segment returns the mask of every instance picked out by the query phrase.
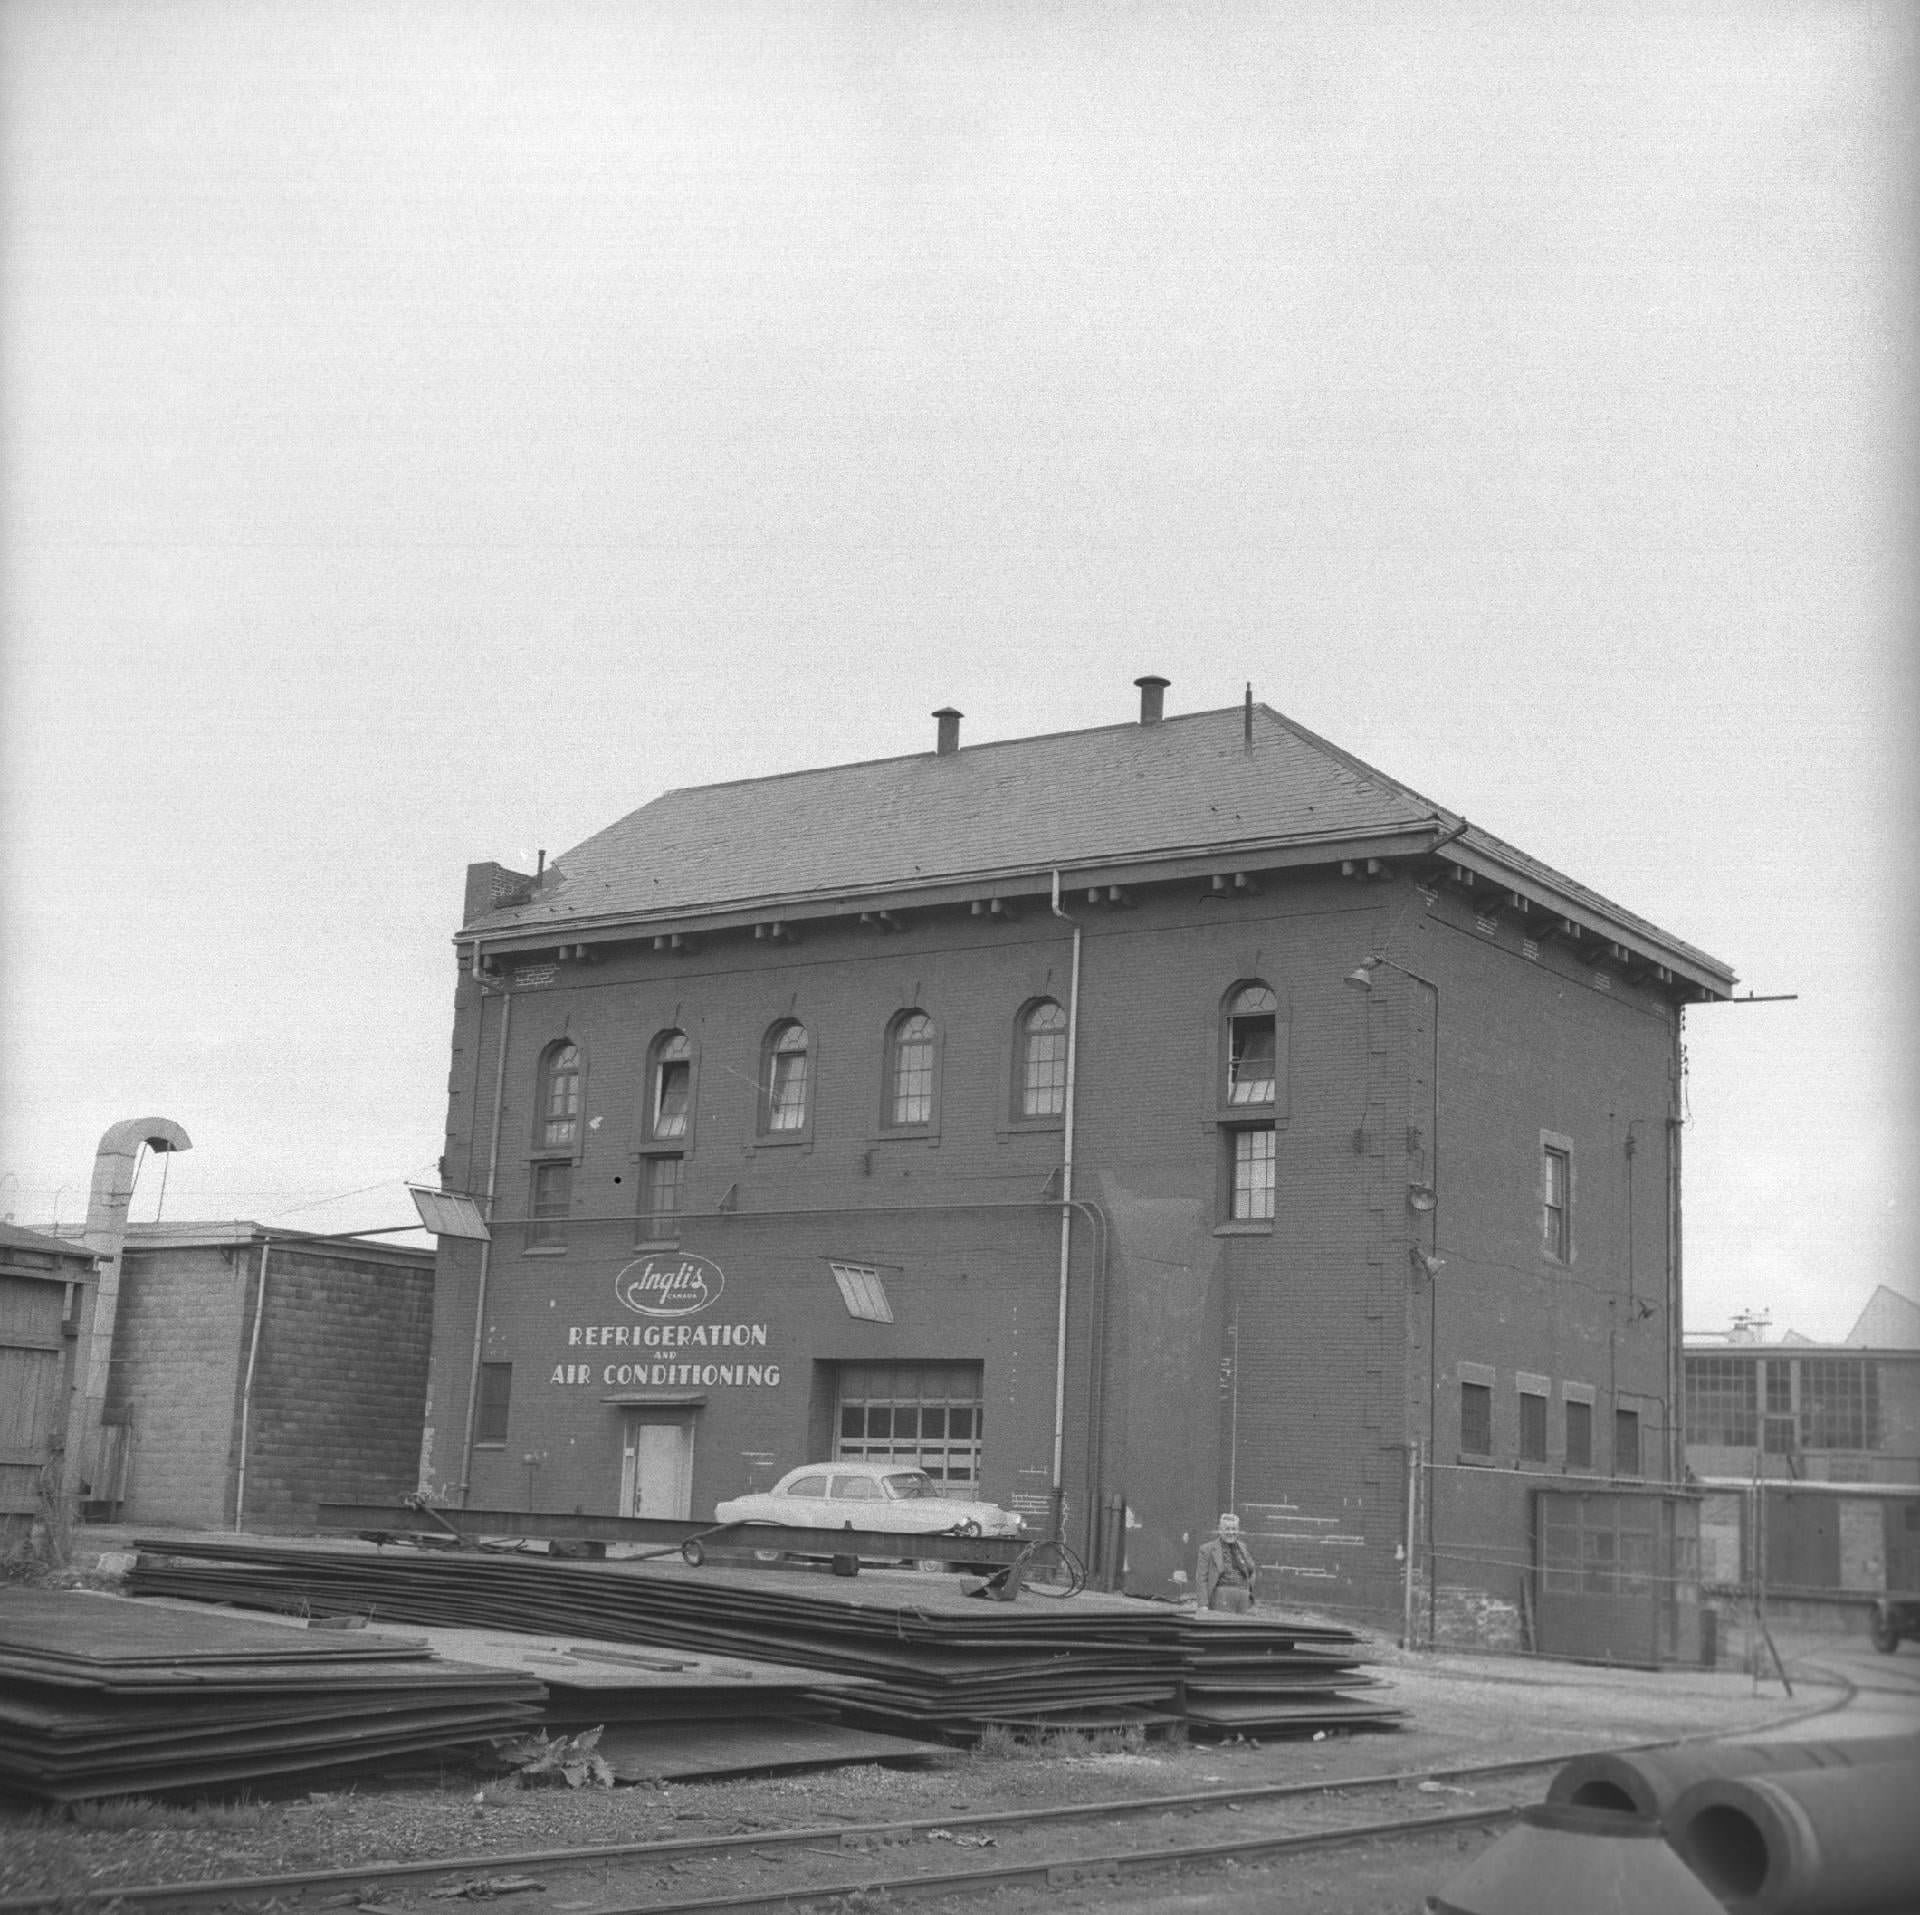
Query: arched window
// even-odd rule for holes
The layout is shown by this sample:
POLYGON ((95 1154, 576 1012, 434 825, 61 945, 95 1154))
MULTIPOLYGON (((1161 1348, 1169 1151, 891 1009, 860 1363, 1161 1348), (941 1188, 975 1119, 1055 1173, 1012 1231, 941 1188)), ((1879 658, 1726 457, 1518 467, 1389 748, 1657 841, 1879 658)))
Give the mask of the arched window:
POLYGON ((549 1046, 541 1058, 536 1109, 536 1146, 542 1150, 572 1150, 579 1142, 582 1068, 581 1053, 575 1044, 564 1040, 549 1046))
POLYGON ((1276 1096, 1277 1020, 1278 1003, 1275 992, 1263 983, 1251 983, 1234 992, 1227 1006, 1226 1104, 1231 1105, 1272 1105, 1276 1096))
POLYGON ((768 1133, 788 1133, 805 1129, 809 1088, 809 1038, 806 1028, 798 1022, 788 1021, 776 1025, 768 1034, 764 1052, 763 1073, 763 1126, 768 1133))
POLYGON ((889 1126, 905 1128, 930 1128, 934 1117, 937 1033, 932 1019, 916 1009, 899 1015, 889 1029, 886 1112, 889 1126))
POLYGON ((1066 1102, 1068 1029, 1066 1011, 1054 1000, 1042 999, 1028 1007, 1019 1019, 1016 1070, 1016 1113, 1023 1119, 1063 1115, 1066 1102))
POLYGON ((692 1049, 686 1034, 677 1029, 661 1033, 653 1043, 649 1086, 648 1133, 654 1139, 679 1139, 689 1134, 692 1096, 692 1049))

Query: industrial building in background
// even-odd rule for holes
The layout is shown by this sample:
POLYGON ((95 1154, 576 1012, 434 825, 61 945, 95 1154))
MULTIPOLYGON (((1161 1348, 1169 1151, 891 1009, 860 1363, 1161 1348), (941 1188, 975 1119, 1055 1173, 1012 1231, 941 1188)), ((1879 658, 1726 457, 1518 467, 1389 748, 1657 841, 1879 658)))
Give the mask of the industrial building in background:
POLYGON ((440 1238, 423 1488, 469 1507, 695 1517, 805 1461, 890 1459, 1063 1531, 1108 1586, 1179 1595, 1217 1511, 1239 1513, 1268 1599, 1397 1624, 1411 1640, 1519 1641, 1641 1660, 1686 1653, 1695 1505, 1679 1485, 1682 1007, 1730 996, 1729 969, 1260 704, 1168 717, 1162 679, 1145 677, 1137 723, 964 747, 949 709, 927 753, 665 794, 533 874, 470 866, 459 954, 444 1187, 477 1200, 489 1238, 440 1238), (1621 1566, 1594 1607, 1596 1561, 1621 1566))

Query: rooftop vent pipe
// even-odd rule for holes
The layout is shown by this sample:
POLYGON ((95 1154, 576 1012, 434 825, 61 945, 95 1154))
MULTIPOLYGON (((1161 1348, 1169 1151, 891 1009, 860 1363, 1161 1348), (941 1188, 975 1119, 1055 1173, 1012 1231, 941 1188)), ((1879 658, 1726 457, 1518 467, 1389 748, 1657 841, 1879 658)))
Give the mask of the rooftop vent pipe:
POLYGON ((1145 675, 1134 681, 1141 693, 1139 722, 1144 726, 1162 723, 1165 693, 1170 681, 1157 675, 1145 675))
POLYGON ((951 706, 938 709, 932 714, 938 722, 937 745, 937 755, 950 755, 959 750, 959 729, 963 713, 951 706))

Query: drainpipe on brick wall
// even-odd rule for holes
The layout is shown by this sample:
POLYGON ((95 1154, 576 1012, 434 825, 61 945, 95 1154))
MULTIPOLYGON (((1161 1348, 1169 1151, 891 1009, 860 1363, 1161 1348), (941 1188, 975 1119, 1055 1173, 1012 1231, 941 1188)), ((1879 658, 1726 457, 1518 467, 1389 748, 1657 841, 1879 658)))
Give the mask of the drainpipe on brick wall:
POLYGON ((247 1366, 242 1391, 233 1530, 238 1533, 244 1529, 244 1521, 251 1405, 264 1319, 271 1239, 262 1242, 256 1295, 247 1366))
POLYGON ((1069 998, 1062 1168, 1052 1467, 1050 1493, 1052 1539, 1061 1540, 1064 1529, 1063 1467, 1066 1381, 1068 1358, 1068 1291, 1072 1236, 1078 1021, 1082 926, 1061 908, 1061 873, 1056 869, 1052 874, 1052 914, 1073 926, 1069 998))
MULTIPOLYGON (((471 1467, 481 1366, 483 1357, 491 1245, 491 1238, 482 1240, 461 1463, 460 1507, 469 1507, 471 1467)), ((487 1181, 485 1193, 485 1219, 491 1225, 495 1199, 512 997, 503 990, 487 1181)), ((479 1001, 479 1019, 484 1022, 485 990, 479 1001)), ((480 1048, 476 1040, 476 1064, 480 1048)))

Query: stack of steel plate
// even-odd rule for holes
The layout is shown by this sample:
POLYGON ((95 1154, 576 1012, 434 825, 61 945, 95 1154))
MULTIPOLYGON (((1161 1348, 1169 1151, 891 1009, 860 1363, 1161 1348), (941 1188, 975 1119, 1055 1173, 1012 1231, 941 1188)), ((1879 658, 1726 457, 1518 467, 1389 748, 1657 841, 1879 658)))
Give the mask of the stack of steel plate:
POLYGON ((306 1631, 78 1591, 0 1587, 0 1788, 51 1802, 199 1789, 272 1776, 368 1766, 407 1753, 459 1746, 524 1732, 541 1721, 544 1688, 527 1674, 438 1662, 423 1645, 357 1630, 306 1631))
POLYGON ((1377 1686, 1377 1679, 1361 1671, 1359 1638, 1339 1626, 1292 1619, 1212 1612, 1186 1615, 1182 1622, 1181 1645, 1187 1660, 1186 1718, 1191 1729, 1205 1733, 1299 1733, 1348 1725, 1383 1726, 1398 1720, 1403 1713, 1385 1702, 1352 1693, 1377 1686))
MULTIPOLYGON (((1093 1728, 1180 1719, 1184 1692, 1198 1665, 1211 1710, 1239 1697, 1264 1709, 1281 1670, 1299 1672, 1320 1710, 1312 1726, 1336 1713, 1327 1689, 1329 1651, 1356 1640, 1345 1630, 1249 1620, 1223 1633, 1166 1605, 1092 1594, 1059 1602, 1031 1593, 1010 1604, 972 1599, 970 1579, 889 1571, 846 1580, 774 1570, 691 1568, 678 1562, 581 1563, 481 1550, 451 1554, 343 1543, 319 1547, 253 1543, 146 1541, 132 1579, 137 1591, 422 1624, 570 1632, 710 1654, 756 1657, 868 1681, 857 1697, 835 1697, 843 1713, 906 1733, 968 1740, 988 1724, 1093 1728)), ((1375 1714, 1358 1702, 1341 1717, 1375 1714)))

